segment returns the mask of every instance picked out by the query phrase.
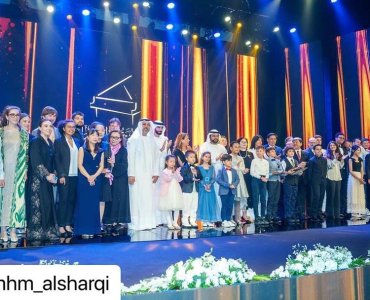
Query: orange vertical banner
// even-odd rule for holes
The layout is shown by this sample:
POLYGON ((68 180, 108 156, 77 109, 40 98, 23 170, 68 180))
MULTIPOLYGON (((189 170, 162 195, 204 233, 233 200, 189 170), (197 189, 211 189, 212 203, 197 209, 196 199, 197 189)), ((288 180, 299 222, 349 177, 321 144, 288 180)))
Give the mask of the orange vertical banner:
POLYGON ((340 127, 340 131, 344 133, 346 137, 347 135, 347 127, 346 114, 345 91, 344 86, 343 71, 342 56, 341 41, 341 37, 337 35, 336 39, 337 47, 337 77, 338 93, 339 109, 340 127))
POLYGON ((152 120, 162 119, 162 96, 163 74, 163 43, 161 42, 147 40, 143 39, 142 42, 142 73, 141 96, 141 113, 142 117, 146 117, 152 120))
POLYGON ((357 60, 357 64, 359 83, 359 90, 361 115, 361 119, 362 137, 369 137, 370 133, 370 77, 369 60, 369 56, 367 40, 367 35, 366 30, 356 32, 356 46, 357 60))
POLYGON ((246 137, 250 141, 253 136, 258 132, 258 106, 257 83, 257 58, 249 56, 237 55, 237 100, 236 113, 237 115, 236 120, 237 124, 236 129, 237 133, 237 137, 246 137))
POLYGON ((66 108, 66 119, 70 119, 72 117, 73 109, 73 96, 74 76, 74 63, 75 43, 75 28, 71 28, 70 33, 70 41, 69 56, 68 77, 67 91, 66 108))
POLYGON ((193 67, 193 74, 192 83, 193 87, 192 98, 192 141, 193 145, 201 145, 205 141, 204 134, 205 127, 204 114, 204 94, 203 73, 202 52, 202 48, 194 48, 193 67))
POLYGON ((285 80, 285 84, 286 112, 286 132, 287 136, 291 136, 293 135, 292 130, 292 122, 291 101, 291 97, 290 82, 289 61, 289 49, 285 47, 285 61, 286 65, 285 80))
POLYGON ((312 89, 312 85, 310 71, 310 64, 309 59, 308 44, 301 44, 300 47, 300 56, 301 78, 302 105, 303 129, 303 139, 304 143, 307 143, 308 139, 315 135, 315 120, 313 98, 312 89))

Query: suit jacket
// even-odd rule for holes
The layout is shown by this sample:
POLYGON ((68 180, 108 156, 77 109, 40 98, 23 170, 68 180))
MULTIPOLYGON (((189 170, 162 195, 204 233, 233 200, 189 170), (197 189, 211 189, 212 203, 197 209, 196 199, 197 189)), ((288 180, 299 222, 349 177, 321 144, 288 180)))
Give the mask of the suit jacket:
MULTIPOLYGON (((193 174, 191 170, 191 167, 187 161, 181 168, 181 169, 180 173, 183 178, 183 181, 181 181, 181 186, 183 194, 184 193, 192 193, 193 191, 194 183, 197 193, 199 190, 199 182, 193 180, 193 174)), ((191 166, 196 169, 197 173, 198 174, 194 177, 197 179, 201 180, 203 178, 202 177, 199 170, 196 166, 191 166)))
MULTIPOLYGON (((220 196, 229 194, 230 187, 229 187, 227 171, 225 167, 223 166, 221 170, 218 172, 216 180, 219 185, 219 194, 220 196)), ((236 187, 232 190, 232 194, 236 195, 237 188, 236 188, 239 183, 239 177, 236 170, 232 168, 231 167, 232 177, 232 183, 230 183, 236 187)))
POLYGON ((327 168, 327 162, 326 158, 322 157, 323 156, 319 157, 314 156, 309 160, 308 167, 308 177, 311 183, 312 182, 317 183, 321 181, 325 181, 326 179, 328 166, 327 168))
POLYGON ((310 148, 305 149, 304 151, 307 155, 309 161, 312 157, 313 157, 315 156, 313 150, 310 148))
POLYGON ((365 175, 367 179, 370 179, 370 153, 366 155, 365 158, 364 169, 365 175))
MULTIPOLYGON (((297 154, 295 150, 294 159, 298 161, 298 163, 304 162, 308 163, 309 159, 310 159, 309 155, 311 155, 306 150, 302 150, 301 148, 301 158, 299 159, 297 154)), ((303 173, 303 175, 299 177, 299 182, 306 184, 307 184, 309 180, 308 179, 308 173, 306 169, 303 173)), ((313 154, 310 148, 308 150, 313 154)), ((307 168, 307 165, 306 166, 307 168)))
MULTIPOLYGON (((66 140, 64 136, 57 139, 54 144, 55 154, 55 167, 57 174, 59 178, 66 177, 67 177, 69 173, 70 159, 70 150, 66 140)), ((78 149, 80 146, 78 140, 72 137, 78 149)))

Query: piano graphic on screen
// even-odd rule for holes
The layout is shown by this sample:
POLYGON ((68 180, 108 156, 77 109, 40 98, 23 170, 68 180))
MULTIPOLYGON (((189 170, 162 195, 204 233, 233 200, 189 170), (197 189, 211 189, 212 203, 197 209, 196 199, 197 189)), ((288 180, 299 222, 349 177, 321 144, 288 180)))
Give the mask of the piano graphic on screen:
POLYGON ((128 116, 131 120, 131 123, 134 124, 134 120, 136 115, 140 114, 141 111, 139 110, 137 101, 134 100, 129 91, 127 87, 127 82, 134 76, 130 75, 102 91, 95 96, 94 95, 91 103, 90 101, 90 108, 95 110, 96 117, 98 117, 99 111, 111 112, 128 116))

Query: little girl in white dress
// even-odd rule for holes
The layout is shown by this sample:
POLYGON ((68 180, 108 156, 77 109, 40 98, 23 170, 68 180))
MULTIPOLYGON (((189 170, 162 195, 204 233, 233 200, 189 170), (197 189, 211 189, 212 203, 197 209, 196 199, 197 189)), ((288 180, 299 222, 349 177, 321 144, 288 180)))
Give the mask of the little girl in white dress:
POLYGON ((180 174, 180 168, 176 169, 176 157, 173 155, 167 155, 165 160, 166 168, 161 172, 160 179, 160 191, 159 210, 167 212, 166 217, 167 221, 167 225, 169 229, 181 229, 177 222, 179 211, 183 209, 184 204, 182 196, 182 192, 181 187, 179 183, 184 179, 180 174))

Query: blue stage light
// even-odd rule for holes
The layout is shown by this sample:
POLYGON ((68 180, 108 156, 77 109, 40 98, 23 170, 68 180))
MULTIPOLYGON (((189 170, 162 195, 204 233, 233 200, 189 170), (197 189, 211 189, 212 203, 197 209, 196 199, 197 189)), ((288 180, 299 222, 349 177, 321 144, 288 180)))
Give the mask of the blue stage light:
POLYGON ((219 38, 221 36, 220 32, 215 32, 213 36, 215 37, 213 38, 219 38))
POLYGON ((150 2, 146 1, 144 1, 142 5, 144 6, 142 7, 148 7, 146 8, 150 7, 150 2))
POLYGON ((167 30, 172 30, 174 26, 173 24, 167 24, 166 27, 167 30))
POLYGON ((296 28, 291 28, 290 31, 290 33, 295 33, 297 31, 296 28))
POLYGON ((187 29, 183 29, 181 32, 182 35, 188 35, 189 34, 189 30, 187 29))
POLYGON ((91 15, 90 14, 90 10, 86 9, 83 9, 82 11, 82 15, 87 16, 91 15))
POLYGON ((275 28, 274 26, 273 32, 275 33, 280 31, 280 29, 277 25, 275 28))
POLYGON ((331 3, 335 3, 339 0, 331 0, 331 3))
POLYGON ((175 6, 176 5, 172 2, 169 2, 167 5, 167 6, 169 9, 173 9, 175 6))

